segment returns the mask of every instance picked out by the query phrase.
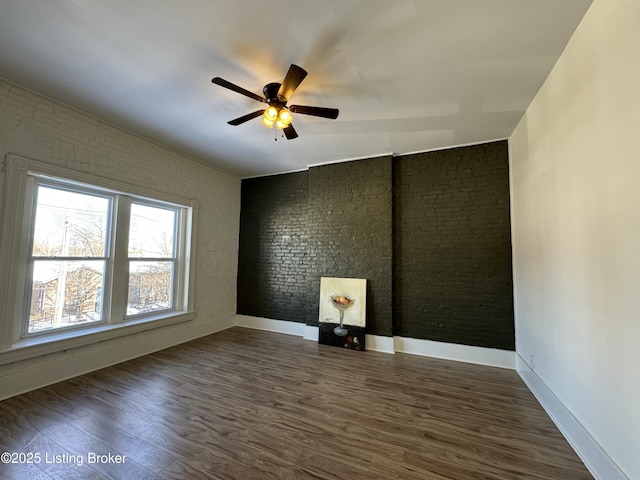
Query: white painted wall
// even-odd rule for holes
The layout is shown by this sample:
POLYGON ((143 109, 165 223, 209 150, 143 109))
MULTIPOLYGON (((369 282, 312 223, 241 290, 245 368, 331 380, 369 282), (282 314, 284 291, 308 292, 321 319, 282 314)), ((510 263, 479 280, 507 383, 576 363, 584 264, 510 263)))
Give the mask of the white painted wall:
MULTIPOLYGON (((0 161, 4 162, 7 152, 166 193, 197 200, 199 204, 197 231, 196 264, 195 320, 142 333, 137 335, 0 367, 0 398, 154 351, 229 327, 234 324, 236 308, 236 286, 240 199, 240 180, 176 152, 5 82, 0 79, 0 161)), ((4 196, 4 170, 0 167, 0 213, 4 196)), ((0 272, 0 281, 11 281, 0 272)))
POLYGON ((636 0, 595 0, 549 77, 510 138, 516 330, 517 353, 628 478, 640 479, 640 52, 640 2, 636 0))

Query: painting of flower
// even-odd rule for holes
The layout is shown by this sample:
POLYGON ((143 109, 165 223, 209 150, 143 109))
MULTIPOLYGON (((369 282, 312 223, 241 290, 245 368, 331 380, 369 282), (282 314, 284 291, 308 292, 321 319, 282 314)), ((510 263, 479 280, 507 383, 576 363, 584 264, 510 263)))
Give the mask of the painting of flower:
POLYGON ((366 294, 366 279, 321 277, 319 318, 320 326, 319 343, 331 345, 361 351, 365 350, 366 294))

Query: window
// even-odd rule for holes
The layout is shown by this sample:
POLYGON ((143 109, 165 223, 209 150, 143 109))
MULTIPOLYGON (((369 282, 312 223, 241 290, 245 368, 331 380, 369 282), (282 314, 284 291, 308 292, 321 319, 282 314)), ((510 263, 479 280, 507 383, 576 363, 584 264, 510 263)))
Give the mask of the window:
POLYGON ((74 190, 57 183, 37 181, 36 186, 31 255, 27 267, 31 275, 31 283, 28 320, 25 324, 24 335, 40 334, 56 329, 73 327, 103 321, 103 293, 107 262, 111 255, 111 246, 108 242, 112 215, 112 197, 83 191, 74 190))
POLYGON ((128 255, 129 269, 127 315, 142 314, 153 311, 171 309, 173 305, 172 297, 174 272, 177 259, 175 250, 176 210, 172 209, 137 203, 132 203, 131 208, 128 255))
POLYGON ((5 200, 1 239, 3 252, 11 252, 0 259, 4 285, 0 292, 0 343, 1 360, 16 357, 5 353, 28 347, 59 342, 62 346, 71 338, 92 337, 87 343, 193 318, 192 269, 190 262, 192 257, 194 202, 20 157, 8 155, 5 200))

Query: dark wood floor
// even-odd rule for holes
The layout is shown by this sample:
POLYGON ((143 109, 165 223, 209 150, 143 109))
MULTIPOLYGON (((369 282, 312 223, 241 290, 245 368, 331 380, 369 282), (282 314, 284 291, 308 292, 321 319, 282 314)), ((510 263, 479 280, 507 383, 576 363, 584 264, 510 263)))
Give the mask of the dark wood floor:
POLYGON ((0 402, 0 452, 41 453, 39 464, 0 464, 0 478, 31 479, 319 479, 449 480, 486 479, 591 479, 592 477, 514 371, 400 354, 365 353, 324 346, 287 335, 237 328, 0 402), (122 454, 124 463, 91 463, 91 454, 122 454))

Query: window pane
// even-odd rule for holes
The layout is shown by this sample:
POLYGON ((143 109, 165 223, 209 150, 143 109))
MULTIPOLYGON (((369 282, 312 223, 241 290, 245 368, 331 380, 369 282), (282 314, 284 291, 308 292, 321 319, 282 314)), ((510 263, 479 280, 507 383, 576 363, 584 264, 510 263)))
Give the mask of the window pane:
POLYGON ((130 261, 128 296, 127 315, 133 315, 155 311, 169 309, 173 307, 171 290, 173 271, 173 261, 130 261))
POLYGON ((108 198, 42 186, 39 185, 34 234, 33 256, 67 256, 90 257, 103 257, 106 251, 107 225, 110 202, 108 198))
POLYGON ((30 309, 28 333, 33 333, 56 328, 68 327, 102 320, 102 296, 105 261, 76 261, 34 260, 33 279, 30 302, 30 309))
POLYGON ((128 252, 130 257, 147 258, 172 258, 174 255, 174 237, 176 212, 173 210, 132 203, 131 208, 131 215, 128 252))

